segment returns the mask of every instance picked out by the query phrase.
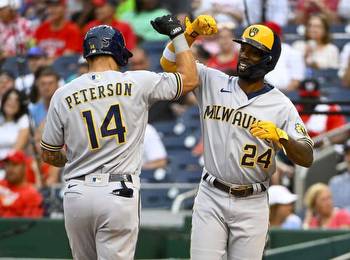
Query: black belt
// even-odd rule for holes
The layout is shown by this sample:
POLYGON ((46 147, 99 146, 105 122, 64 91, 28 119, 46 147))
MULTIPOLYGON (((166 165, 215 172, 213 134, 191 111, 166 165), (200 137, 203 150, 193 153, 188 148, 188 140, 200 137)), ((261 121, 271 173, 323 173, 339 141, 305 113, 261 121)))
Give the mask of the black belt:
MULTIPOLYGON (((127 182, 131 182, 132 184, 132 176, 129 174, 110 174, 109 177, 109 182, 120 182, 122 181, 127 182)), ((84 176, 75 177, 68 179, 71 180, 80 180, 85 181, 85 176, 87 175, 82 175, 84 176)))
MULTIPOLYGON (((220 190, 230 194, 237 197, 246 197, 251 195, 255 192, 254 191, 253 185, 249 184, 250 185, 242 185, 234 187, 231 187, 225 184, 216 178, 215 178, 212 185, 220 190)), ((257 183, 257 185, 260 185, 261 189, 261 191, 266 191, 266 187, 261 183, 257 183)), ((206 181, 209 176, 209 174, 207 173, 205 173, 202 179, 206 181)))

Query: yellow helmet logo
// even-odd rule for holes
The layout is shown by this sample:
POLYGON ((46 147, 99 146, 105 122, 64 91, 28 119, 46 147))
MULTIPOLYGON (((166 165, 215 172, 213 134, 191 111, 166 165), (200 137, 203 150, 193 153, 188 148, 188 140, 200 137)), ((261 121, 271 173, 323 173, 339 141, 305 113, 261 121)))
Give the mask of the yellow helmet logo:
POLYGON ((251 43, 255 43, 256 48, 264 49, 267 51, 271 51, 274 41, 274 34, 272 30, 266 26, 258 24, 254 24, 245 29, 243 33, 242 38, 249 41, 251 43))
POLYGON ((259 29, 257 27, 253 27, 249 29, 249 35, 250 37, 254 37, 259 31, 259 29))

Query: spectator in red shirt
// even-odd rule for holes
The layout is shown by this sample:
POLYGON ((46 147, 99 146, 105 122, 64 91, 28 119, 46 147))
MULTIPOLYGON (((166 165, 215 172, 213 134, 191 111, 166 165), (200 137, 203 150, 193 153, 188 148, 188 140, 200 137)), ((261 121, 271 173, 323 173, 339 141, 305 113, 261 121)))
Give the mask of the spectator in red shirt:
POLYGON ((339 22, 339 17, 337 11, 339 0, 299 0, 297 1, 296 12, 296 18, 295 16, 296 23, 303 24, 305 24, 308 19, 310 15, 315 14, 323 13, 328 19, 331 23, 334 23, 339 22))
POLYGON ((43 210, 41 206, 43 199, 41 195, 32 185, 27 183, 25 177, 26 157, 24 153, 20 151, 13 151, 4 160, 6 176, 4 180, 0 181, 0 217, 26 217, 37 218, 43 216, 43 210))
MULTIPOLYGON (((302 105, 298 105, 297 109, 300 114, 310 136, 310 137, 314 137, 321 134, 325 133, 331 130, 342 126, 346 124, 346 119, 344 115, 338 114, 334 115, 320 114, 308 114, 302 113, 306 111, 327 112, 338 112, 342 110, 338 105, 334 104, 304 104, 302 105)), ((324 99, 321 95, 320 90, 319 82, 315 79, 307 79, 302 81, 301 85, 299 89, 299 95, 302 100, 316 101, 324 99)), ((330 140, 334 143, 343 143, 346 136, 340 135, 335 137, 330 140)))
POLYGON ((234 24, 227 23, 229 24, 218 24, 219 34, 218 32, 218 37, 217 41, 218 41, 219 50, 218 54, 210 58, 207 63, 208 66, 222 71, 233 70, 231 71, 236 71, 237 64, 239 51, 236 44, 232 40, 234 37, 233 28, 234 30, 234 24))
POLYGON ((82 50, 82 39, 80 30, 77 25, 72 22, 65 19, 66 7, 65 0, 45 0, 48 5, 48 16, 47 20, 43 24, 39 26, 35 33, 35 38, 38 44, 45 52, 49 58, 54 59, 62 55, 67 55, 75 53, 80 53, 82 50))
POLYGON ((136 46, 136 37, 130 25, 124 22, 120 21, 115 18, 115 12, 117 4, 117 0, 93 0, 92 3, 96 7, 95 11, 95 15, 96 19, 92 21, 85 26, 83 30, 84 36, 88 30, 93 27, 98 25, 105 24, 109 25, 120 31, 124 35, 127 48, 130 50, 134 49, 136 46))
POLYGON ((329 229, 346 228, 350 228, 350 214, 347 210, 335 208, 333 204, 332 194, 329 188, 326 184, 320 183, 316 183, 309 187, 305 194, 304 202, 307 207, 307 210, 304 221, 304 228, 325 228, 329 229))
POLYGON ((33 29, 30 21, 22 17, 18 17, 16 10, 19 6, 16 1, 10 0, 2 0, 0 3, 0 43, 1 41, 0 50, 0 60, 9 57, 19 54, 23 55, 25 52, 28 45, 33 38, 33 29))

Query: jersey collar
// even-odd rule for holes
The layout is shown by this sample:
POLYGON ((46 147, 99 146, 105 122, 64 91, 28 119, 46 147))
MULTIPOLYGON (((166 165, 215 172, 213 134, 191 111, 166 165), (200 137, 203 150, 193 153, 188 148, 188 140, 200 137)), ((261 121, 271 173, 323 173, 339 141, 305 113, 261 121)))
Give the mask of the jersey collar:
POLYGON ((268 92, 274 88, 273 86, 266 82, 264 82, 264 87, 261 89, 257 91, 247 94, 248 100, 263 94, 268 92))

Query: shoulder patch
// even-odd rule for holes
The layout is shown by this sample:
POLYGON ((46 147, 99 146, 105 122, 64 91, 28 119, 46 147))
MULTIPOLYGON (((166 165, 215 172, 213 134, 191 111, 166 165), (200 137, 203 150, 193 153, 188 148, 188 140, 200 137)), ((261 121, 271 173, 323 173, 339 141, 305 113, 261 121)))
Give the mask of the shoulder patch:
POLYGON ((299 133, 305 136, 308 136, 308 134, 304 126, 299 123, 296 123, 295 126, 295 130, 299 133))

